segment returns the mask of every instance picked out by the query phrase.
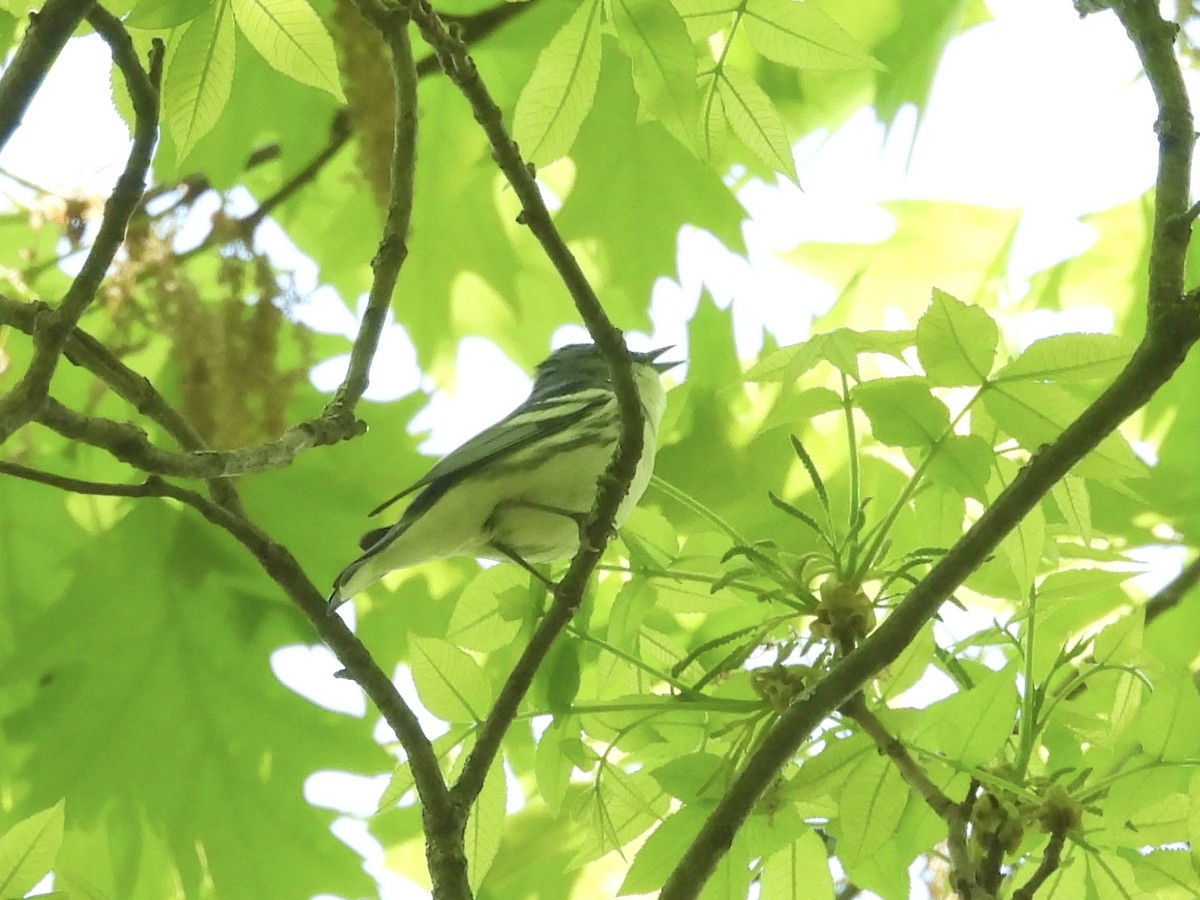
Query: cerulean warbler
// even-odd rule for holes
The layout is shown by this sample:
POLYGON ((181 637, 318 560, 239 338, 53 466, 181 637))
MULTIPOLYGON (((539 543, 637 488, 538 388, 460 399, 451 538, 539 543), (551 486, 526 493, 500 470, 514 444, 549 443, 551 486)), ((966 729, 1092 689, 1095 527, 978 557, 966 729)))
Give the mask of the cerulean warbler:
MULTIPOLYGON (((369 531, 359 543, 364 552, 338 575, 329 601, 333 607, 363 591, 388 572, 437 559, 466 556, 514 560, 534 572, 532 564, 572 557, 579 547, 581 522, 594 504, 599 479, 613 455, 620 431, 619 412, 608 363, 595 345, 571 345, 559 349, 537 367, 531 395, 511 413, 445 456, 422 478, 372 511, 373 516, 408 494, 421 490, 394 525, 369 531)), ((659 375, 675 364, 654 361, 666 348, 644 353, 631 353, 634 378, 644 418, 644 444, 637 470, 613 523, 619 527, 640 499, 649 482, 655 457, 657 432, 666 403, 659 375)))

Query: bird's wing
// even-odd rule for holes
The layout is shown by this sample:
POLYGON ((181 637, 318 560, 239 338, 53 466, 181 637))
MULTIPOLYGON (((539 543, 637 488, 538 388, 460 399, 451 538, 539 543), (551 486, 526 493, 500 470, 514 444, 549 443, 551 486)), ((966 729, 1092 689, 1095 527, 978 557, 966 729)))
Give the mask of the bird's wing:
MULTIPOLYGON (((439 461, 420 480, 373 509, 368 515, 374 516, 414 491, 436 484, 443 487, 420 506, 427 507, 447 488, 478 469, 526 446, 538 439, 570 427, 612 399, 611 391, 599 389, 574 393, 560 399, 541 399, 535 404, 523 404, 503 419, 472 437, 439 461)), ((426 498, 422 495, 414 505, 426 498)))

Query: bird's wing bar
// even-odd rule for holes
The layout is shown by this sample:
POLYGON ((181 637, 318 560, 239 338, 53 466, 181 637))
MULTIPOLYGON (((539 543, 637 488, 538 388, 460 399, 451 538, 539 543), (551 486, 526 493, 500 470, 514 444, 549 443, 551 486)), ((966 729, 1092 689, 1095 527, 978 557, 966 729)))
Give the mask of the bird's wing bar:
POLYGON ((523 447, 540 438, 570 427, 612 399, 611 391, 597 390, 573 393, 558 400, 543 399, 533 406, 522 405, 506 417, 468 440, 434 465, 425 476, 371 511, 369 515, 373 517, 412 492, 437 482, 443 482, 446 488, 476 470, 523 447))

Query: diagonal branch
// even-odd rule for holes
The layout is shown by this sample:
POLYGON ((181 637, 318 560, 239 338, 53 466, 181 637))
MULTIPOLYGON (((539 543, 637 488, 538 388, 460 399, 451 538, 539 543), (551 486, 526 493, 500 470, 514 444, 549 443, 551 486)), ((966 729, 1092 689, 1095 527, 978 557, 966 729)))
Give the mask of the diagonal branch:
POLYGON ((1154 0, 1118 0, 1116 10, 1139 53, 1159 104, 1160 161, 1155 196, 1155 221, 1151 263, 1147 332, 1129 363, 1109 387, 1056 441, 1036 452, 1017 477, 873 634, 839 663, 808 697, 793 704, 748 760, 670 876, 660 895, 661 900, 680 900, 697 896, 760 796, 820 722, 855 694, 867 680, 896 658, 954 590, 1067 472, 1170 379, 1200 335, 1196 296, 1182 294, 1183 270, 1191 224, 1187 201, 1194 137, 1192 117, 1173 49, 1174 27, 1162 20, 1154 0))
POLYGON ((919 794, 934 813, 953 827, 962 825, 961 809, 933 783, 912 757, 903 743, 890 732, 874 713, 870 712, 860 692, 843 706, 842 711, 859 725, 875 743, 879 750, 891 759, 908 785, 919 794))
POLYGON ((1062 852, 1065 845, 1067 833, 1065 828, 1059 828, 1052 831, 1051 835, 1041 861, 1030 879, 1012 894, 1012 900, 1033 900, 1036 893, 1049 878, 1061 865, 1062 852))
POLYGON ((1147 625, 1180 603, 1200 582, 1200 556, 1181 570, 1179 575, 1148 600, 1144 607, 1145 621, 1147 625))

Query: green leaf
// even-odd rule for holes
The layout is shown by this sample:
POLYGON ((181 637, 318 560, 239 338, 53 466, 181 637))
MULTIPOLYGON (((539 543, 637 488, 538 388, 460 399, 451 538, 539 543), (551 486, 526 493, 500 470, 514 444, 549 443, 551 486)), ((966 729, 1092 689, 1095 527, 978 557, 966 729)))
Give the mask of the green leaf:
POLYGON ((882 698, 890 703, 918 682, 924 675, 931 665, 935 644, 931 626, 927 623, 893 662, 878 677, 882 698))
POLYGON ((464 837, 464 849, 467 859, 468 881, 473 891, 477 891, 494 863, 501 844, 506 816, 507 787, 503 764, 498 758, 489 769, 485 777, 483 787, 468 815, 464 837))
POLYGON ((1007 382, 1021 380, 1067 382, 1112 378, 1126 365, 1137 345, 1117 335, 1072 333, 1052 336, 1035 341, 1020 355, 997 373, 994 382, 1007 382))
POLYGON ((917 331, 918 356, 931 384, 941 386, 979 385, 985 382, 991 370, 998 342, 999 334, 997 324, 981 306, 970 306, 935 288, 931 305, 918 322, 917 331))
POLYGON ((448 722, 476 722, 482 720, 492 699, 492 690, 484 671, 473 658, 463 651, 445 641, 413 635, 410 639, 410 664, 415 685, 423 703, 434 714, 448 722))
POLYGON ((577 725, 569 732, 566 723, 572 719, 557 719, 543 734, 536 746, 534 768, 539 796, 553 815, 558 814, 567 791, 574 766, 564 747, 565 741, 579 742, 577 725))
POLYGON ((953 760, 968 766, 984 765, 992 761, 1012 735, 1017 709, 1018 698, 1015 683, 1015 670, 1012 666, 977 680, 974 689, 962 691, 927 708, 926 720, 922 724, 921 739, 953 760))
POLYGON ((1069 473, 1052 487, 1051 494, 1072 533, 1079 536, 1086 544, 1090 544, 1092 536, 1092 518, 1090 494, 1085 479, 1069 473))
POLYGON ((824 796, 837 794, 845 784, 849 783, 863 760, 871 755, 876 747, 865 735, 857 732, 850 737, 832 741, 819 753, 805 759, 799 769, 787 784, 788 794, 800 800, 814 800, 824 796))
POLYGON ((751 77, 736 69, 727 66, 720 72, 716 87, 724 113, 735 135, 762 162, 795 181, 797 177, 789 138, 781 115, 768 95, 751 77))
POLYGON ((329 836, 334 813, 312 808, 304 798, 304 783, 317 770, 375 774, 388 766, 387 756, 371 737, 372 720, 323 710, 280 683, 271 671, 270 656, 279 647, 313 639, 311 631, 279 596, 242 547, 189 511, 152 500, 126 503, 119 521, 93 534, 67 567, 72 582, 60 598, 42 598, 8 624, 11 643, 0 651, 0 679, 8 692, 1 725, 7 746, 31 750, 9 761, 9 783, 21 786, 15 813, 25 815, 65 795, 73 818, 54 867, 85 895, 137 899, 210 893, 225 900, 253 900, 274 896, 307 897, 322 893, 362 897, 370 884, 357 854, 329 836))
POLYGON ((600 2, 591 0, 579 7, 539 55, 532 75, 518 98, 513 118, 512 133, 528 160, 538 165, 548 164, 568 153, 592 104, 598 87, 602 52, 600 36, 600 2))
POLYGON ((17 898, 25 895, 53 868, 63 837, 65 800, 60 799, 54 806, 31 815, 9 828, 0 838, 0 896, 17 898))
POLYGON ((967 12, 975 3, 971 0, 924 0, 905 7, 903 13, 894 20, 895 27, 872 49, 885 68, 878 76, 878 95, 875 102, 879 117, 890 124, 899 111, 907 105, 914 106, 919 116, 923 115, 936 71, 947 46, 963 27, 967 12))
POLYGON ((834 897, 834 885, 830 871, 828 854, 824 843, 816 833, 809 830, 787 847, 768 856, 763 860, 762 887, 761 897, 784 898, 810 898, 814 900, 823 900, 834 897))
POLYGON ((166 66, 163 88, 163 117, 175 141, 178 161, 184 160, 202 137, 210 131, 229 101, 232 92, 236 38, 232 12, 228 0, 218 0, 187 24, 174 47, 166 66))
POLYGON ((771 61, 799 69, 836 69, 883 68, 854 38, 816 4, 794 0, 749 0, 745 8, 743 24, 748 38, 757 51, 771 61))
POLYGON ((861 761, 847 781, 838 800, 838 816, 836 827, 839 857, 846 859, 848 864, 867 858, 891 840, 903 813, 908 797, 908 788, 896 767, 889 759, 878 754, 871 754, 861 761))
MULTIPOLYGON (((1058 385, 1038 382, 1012 381, 986 389, 982 399, 987 412, 1000 427, 1028 450, 1032 451, 1055 440, 1062 432, 1085 408, 1084 402, 1058 385)), ((1146 470, 1123 437, 1115 432, 1108 436, 1075 467, 1075 474, 1103 479, 1133 478, 1143 476, 1146 470)))
POLYGON ((686 805, 660 823, 646 840, 634 858, 618 891, 618 896, 649 893, 660 888, 665 880, 696 836, 707 817, 709 810, 708 806, 686 805))
POLYGON ((611 12, 619 44, 632 63, 633 80, 642 108, 663 123, 667 130, 694 152, 699 150, 698 123, 699 106, 696 79, 697 66, 695 52, 684 21, 674 7, 662 0, 611 0, 611 12))
POLYGON ((184 24, 202 13, 211 5, 211 0, 140 0, 134 7, 124 21, 128 28, 150 29, 171 28, 184 24))
POLYGON ((872 433, 883 444, 906 447, 930 445, 943 436, 949 427, 949 412, 945 405, 931 394, 925 379, 913 377, 882 379, 862 383, 852 391, 852 399, 864 411, 871 423, 872 433))
POLYGON ((1046 526, 1044 514, 1039 506, 1034 506, 1004 538, 1000 546, 1000 550, 1008 560, 1017 586, 1019 596, 1026 597, 1039 572, 1046 545, 1046 526))
POLYGON ((677 757, 652 771, 651 775, 666 792, 688 804, 704 800, 717 800, 726 786, 729 774, 726 761, 710 753, 696 752, 677 757))
POLYGON ((829 282, 841 294, 829 324, 871 328, 879 326, 878 302, 886 296, 888 306, 898 308, 914 321, 928 308, 932 283, 957 297, 986 296, 990 284, 1004 272, 1014 236, 1021 219, 1020 210, 924 200, 897 200, 880 204, 894 220, 895 230, 885 241, 874 240, 859 245, 836 242, 803 242, 784 256, 804 271, 829 282))
POLYGON ((321 20, 305 0, 230 0, 237 24, 252 45, 273 68, 299 82, 325 91, 341 102, 345 102, 338 73, 336 57, 332 41, 321 20))
POLYGON ((456 601, 447 631, 447 638, 456 645, 480 652, 489 652, 509 644, 520 631, 523 617, 531 608, 527 575, 514 566, 496 566, 481 572, 466 585, 456 601))
POLYGON ((568 712, 580 689, 580 650, 578 642, 565 635, 559 637, 551 648, 535 676, 535 684, 538 689, 538 696, 544 697, 545 707, 553 715, 560 715, 568 712))
MULTIPOLYGON (((638 101, 625 58, 612 48, 605 55, 604 70, 614 76, 603 78, 593 109, 584 124, 572 156, 578 170, 573 187, 556 219, 562 234, 574 246, 588 250, 589 272, 604 296, 606 309, 626 327, 649 327, 646 299, 659 279, 675 268, 680 230, 685 224, 699 222, 732 252, 744 252, 741 224, 746 212, 723 183, 719 173, 694 156, 656 122, 638 122, 638 101)), ((550 298, 563 298, 563 322, 576 316, 558 279, 548 275, 546 282, 532 282, 521 298, 520 309, 545 308, 550 298)), ((518 333, 524 338, 531 324, 522 316, 518 333)), ((697 368, 694 357, 689 379, 697 368)))
POLYGON ((671 0, 685 22, 692 40, 697 43, 703 43, 711 36, 729 25, 738 6, 728 0, 671 0))
POLYGON ((1178 761, 1195 759, 1200 742, 1200 697, 1197 693, 1189 671, 1175 669, 1155 680, 1153 691, 1139 712, 1134 727, 1139 735, 1144 753, 1152 759, 1178 761))
POLYGON ((853 378, 859 379, 858 356, 865 353, 881 353, 902 361, 904 350, 913 345, 915 338, 915 331, 861 330, 838 328, 815 336, 806 341, 775 350, 756 363, 744 376, 746 380, 759 382, 778 381, 792 381, 809 371, 819 362, 826 361, 853 378))
POLYGON ((943 484, 965 497, 969 497, 987 503, 987 487, 995 454, 992 444, 977 435, 961 435, 953 434, 948 436, 933 451, 927 473, 930 478, 943 484))
POLYGON ((760 434, 779 426, 785 426, 795 429, 799 424, 826 413, 841 409, 843 403, 837 393, 827 388, 819 387, 800 391, 784 390, 780 395, 761 425, 760 434))

